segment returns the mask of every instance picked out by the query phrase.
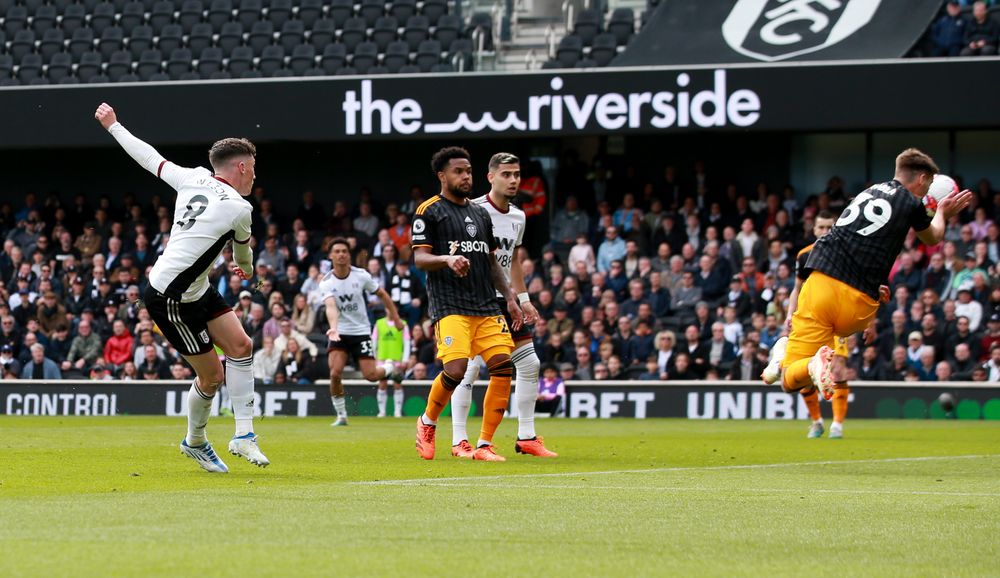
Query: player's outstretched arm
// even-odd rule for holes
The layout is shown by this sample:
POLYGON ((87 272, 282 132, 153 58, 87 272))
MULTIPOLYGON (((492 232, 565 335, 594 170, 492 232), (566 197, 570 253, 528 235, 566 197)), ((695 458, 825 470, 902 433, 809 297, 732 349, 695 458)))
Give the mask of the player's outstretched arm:
POLYGON ((397 309, 389 294, 380 286, 376 293, 385 308, 387 318, 393 323, 397 330, 401 330, 405 327, 400 317, 397 309))
POLYGON ((339 316, 339 312, 335 298, 331 296, 324 299, 325 311, 329 326, 327 333, 328 338, 332 341, 340 341, 339 330, 338 332, 339 316))
POLYGON ((449 268, 458 276, 463 277, 468 274, 470 264, 467 258, 461 255, 434 255, 429 248, 421 246, 416 248, 414 252, 414 263, 418 269, 426 271, 437 271, 445 268, 449 268))
POLYGON ((132 135, 118 120, 114 109, 106 103, 101 103, 95 113, 95 118, 115 139, 124 150, 141 166, 159 178, 162 165, 167 161, 153 147, 132 135))
POLYGON ((933 218, 930 227, 916 233, 920 241, 929 246, 937 245, 944 237, 948 221, 953 217, 969 206, 973 193, 967 189, 962 191, 953 191, 939 201, 937 211, 933 218))

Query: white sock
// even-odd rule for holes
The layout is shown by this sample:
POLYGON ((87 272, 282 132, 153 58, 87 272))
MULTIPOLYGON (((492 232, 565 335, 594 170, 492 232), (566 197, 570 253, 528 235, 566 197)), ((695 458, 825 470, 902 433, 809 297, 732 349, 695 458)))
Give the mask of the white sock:
POLYGON ((376 395, 378 407, 378 415, 383 416, 386 414, 386 410, 388 397, 388 392, 383 389, 378 389, 376 395))
POLYGON ((453 432, 453 446, 464 440, 468 440, 467 423, 472 401, 472 388, 479 371, 479 365, 476 359, 468 361, 467 370, 462 381, 452 394, 451 405, 453 432))
POLYGON ((205 444, 207 440, 205 430, 211 411, 212 401, 215 396, 207 396, 197 387, 196 383, 192 383, 188 396, 188 432, 186 438, 188 446, 199 446, 205 444))
POLYGON ((395 389, 393 394, 394 408, 394 415, 398 417, 402 416, 402 413, 404 401, 404 393, 403 389, 395 389))
POLYGON ((539 373, 540 361, 534 351, 533 343, 529 342, 514 350, 511 357, 516 370, 515 383, 515 401, 518 413, 518 439, 526 440, 536 437, 535 426, 535 405, 539 389, 539 373))
POLYGON ((344 396, 331 396, 331 400, 337 416, 339 418, 347 418, 346 401, 344 396))
POLYGON ((236 437, 243 436, 253 431, 254 384, 252 368, 252 357, 240 358, 234 358, 226 356, 226 384, 232 404, 236 423, 236 437))
POLYGON ((480 438, 477 442, 476 446, 477 448, 485 446, 493 445, 491 441, 487 441, 480 438))
POLYGON ((436 426, 437 424, 437 420, 432 420, 424 413, 421 417, 421 422, 425 425, 431 425, 436 426))

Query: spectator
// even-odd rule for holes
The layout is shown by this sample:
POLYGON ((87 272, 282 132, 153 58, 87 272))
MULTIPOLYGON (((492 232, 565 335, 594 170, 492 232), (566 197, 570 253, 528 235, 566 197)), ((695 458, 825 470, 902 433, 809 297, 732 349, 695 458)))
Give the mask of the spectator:
POLYGON ((57 364, 52 360, 45 356, 45 347, 38 342, 30 346, 30 362, 24 364, 21 374, 21 379, 42 380, 55 380, 62 379, 62 374, 57 364))
POLYGON ((576 349, 576 379, 587 381, 595 379, 595 378, 592 368, 592 358, 593 356, 589 348, 585 346, 581 346, 576 349))
POLYGON ((963 344, 967 345, 973 358, 978 359, 981 354, 979 336, 971 331, 971 322, 967 317, 963 316, 957 318, 955 330, 949 333, 945 340, 946 342, 947 355, 952 356, 958 345, 963 344))
POLYGON ((594 375, 593 380, 604 381, 611 379, 610 378, 609 370, 608 365, 602 362, 599 362, 594 365, 594 375))
POLYGON ((308 306, 306 296, 300 293, 295 293, 293 300, 293 304, 291 318, 292 325, 297 332, 304 335, 308 335, 313 332, 316 324, 316 312, 312 307, 308 306))
MULTIPOLYGON (((547 364, 542 371, 542 376, 539 383, 539 390, 535 406, 536 413, 547 413, 553 416, 561 414, 561 407, 566 395, 564 381, 559 372, 554 364, 547 364)), ((572 371, 572 364, 564 363, 561 367, 569 366, 569 370, 572 371)))
MULTIPOLYGON (((167 379, 170 373, 169 366, 159 355, 155 345, 150 344, 143 347, 143 359, 141 363, 138 367, 139 372, 145 380, 154 380, 167 379)), ((130 364, 135 363, 130 360, 124 364, 130 364)))
POLYGON ((756 343, 752 339, 743 338, 738 360, 733 363, 728 374, 728 380, 755 381, 760 378, 766 364, 758 353, 758 348, 756 343))
POLYGON ((122 381, 138 381, 143 378, 136 365, 133 361, 129 361, 124 364, 117 378, 122 381))
POLYGON ((952 375, 952 369, 950 364, 946 361, 940 361, 935 366, 935 373, 933 381, 944 382, 955 380, 952 375))
POLYGON ((969 346, 964 343, 958 343, 955 348, 953 358, 951 361, 954 377, 954 379, 962 381, 970 380, 972 371, 979 363, 971 354, 969 346))
POLYGON ((978 1, 973 6, 973 19, 967 23, 963 40, 965 46, 961 51, 961 56, 991 56, 997 54, 998 40, 1000 36, 1000 28, 987 12, 986 2, 978 1))
MULTIPOLYGON (((318 347, 313 343, 303 334, 293 327, 291 320, 287 319, 281 319, 279 326, 279 333, 274 339, 274 345, 278 350, 283 351, 288 350, 288 341, 296 341, 298 345, 297 349, 302 350, 307 352, 309 356, 314 357, 318 354, 318 347)), ((291 378, 293 374, 285 372, 291 378)))
POLYGON ((576 237, 576 244, 572 246, 569 250, 567 262, 570 270, 575 272, 582 269, 589 275, 595 273, 596 269, 596 258, 592 246, 588 243, 586 234, 581 234, 576 237))
POLYGON ((909 361, 911 367, 917 371, 920 381, 935 381, 935 353, 931 347, 921 347, 919 359, 909 361))
MULTIPOLYGON (((1000 343, 995 343, 991 346, 990 353, 990 359, 982 367, 986 373, 986 380, 990 382, 1000 382, 1000 343)), ((973 381, 977 381, 974 373, 973 377, 973 381)))
POLYGON ((2 367, 2 375, 12 374, 17 377, 20 377, 22 369, 20 361, 15 357, 13 348, 7 344, 3 344, 0 348, 0 367, 2 367))
POLYGON ((705 360, 706 364, 711 368, 716 369, 720 374, 728 372, 732 363, 737 359, 737 352, 735 346, 727 341, 724 334, 725 326, 722 322, 714 322, 711 328, 711 338, 703 343, 699 349, 698 357, 705 360))
POLYGON ((282 354, 279 366, 288 378, 300 384, 307 384, 311 383, 313 377, 314 357, 300 347, 299 342, 294 339, 289 339, 286 343, 286 347, 282 354))
POLYGON ((353 219, 353 228, 356 232, 363 233, 369 239, 375 239, 379 228, 379 218, 372 214, 372 208, 370 202, 361 202, 358 206, 359 215, 353 219))
POLYGON ((117 371, 127 361, 132 360, 133 348, 133 337, 129 332, 124 322, 117 318, 113 323, 111 337, 107 339, 103 351, 103 356, 108 364, 110 364, 112 371, 117 371))
POLYGON ((420 281, 412 272, 409 261, 397 260, 394 268, 389 276, 388 291, 392 300, 399 310, 400 316, 412 327, 418 325, 422 314, 422 307, 424 300, 424 288, 420 281))
POLYGON ((992 350, 993 345, 1000 342, 1000 313, 994 311, 989 318, 987 330, 982 337, 979 350, 981 353, 976 357, 982 362, 987 361, 992 350))
POLYGON ((859 380, 868 381, 881 381, 885 380, 884 368, 878 359, 878 350, 875 346, 869 345, 864 349, 861 359, 855 366, 857 374, 859 380))
POLYGON ((674 361, 674 365, 672 371, 668 371, 667 380, 683 381, 697 380, 701 377, 691 367, 691 358, 689 354, 685 352, 678 352, 674 361))
POLYGON ((274 346, 274 338, 270 337, 263 337, 263 347, 254 354, 253 361, 253 369, 254 379, 260 384, 271 384, 273 381, 282 357, 281 351, 274 346))
POLYGON ((968 318, 969 324, 969 330, 974 333, 978 331, 982 321, 983 315, 983 308, 981 303, 972 299, 972 288, 970 283, 970 286, 962 285, 959 290, 958 295, 958 300, 955 307, 956 316, 968 318))
POLYGON ((911 368, 907 358, 906 347, 899 345, 891 350, 891 358, 885 364, 883 372, 883 379, 889 381, 904 381, 908 372, 911 368))
POLYGON ((946 56, 951 57, 958 56, 966 44, 965 39, 965 33, 969 23, 961 14, 961 7, 958 1, 950 0, 946 7, 946 14, 941 15, 932 25, 931 34, 934 45, 932 56, 939 57, 946 56))
POLYGON ((91 323, 86 320, 81 320, 77 328, 78 335, 73 339, 67 359, 62 362, 62 370, 67 371, 73 369, 82 373, 101 356, 103 349, 103 344, 99 335, 92 331, 91 323))
POLYGON ((110 370, 100 361, 92 367, 89 373, 89 379, 95 381, 113 380, 110 370))
POLYGON ((911 364, 919 362, 926 348, 923 342, 923 335, 918 331, 911 331, 908 336, 907 356, 908 360, 911 364))
POLYGON ((564 255, 570 248, 582 236, 585 243, 589 230, 589 220, 587 214, 580 210, 577 198, 571 195, 566 198, 564 207, 556 212, 553 218, 550 231, 551 239, 558 252, 564 255))
POLYGON ((572 320, 568 318, 568 311, 565 304, 557 302, 554 307, 552 316, 546 323, 549 334, 559 334, 562 342, 569 342, 574 328, 574 324, 572 320))
POLYGON ((618 230, 615 226, 610 226, 605 229, 605 239, 599 247, 597 255, 597 270, 602 273, 608 273, 611 269, 613 261, 620 261, 625 257, 626 251, 626 244, 618 235, 618 230))

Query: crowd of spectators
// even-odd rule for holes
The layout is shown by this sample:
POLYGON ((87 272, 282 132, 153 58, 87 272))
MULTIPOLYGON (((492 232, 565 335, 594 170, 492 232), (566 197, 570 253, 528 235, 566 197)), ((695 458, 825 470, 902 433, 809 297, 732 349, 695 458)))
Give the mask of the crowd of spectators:
POLYGON ((946 4, 944 13, 936 19, 929 30, 929 34, 933 47, 930 52, 931 56, 941 57, 950 56, 992 56, 997 55, 1000 42, 1000 24, 989 10, 998 6, 996 0, 985 1, 957 0, 950 0, 946 4), (971 10, 963 10, 971 6, 971 10))
MULTIPOLYGON (((824 191, 801 199, 790 186, 773 192, 765 182, 747 192, 712 174, 701 161, 688 169, 666 165, 651 179, 635 166, 615 173, 598 164, 577 166, 579 178, 559 178, 562 195, 549 221, 535 216, 549 233, 536 250, 522 251, 526 283, 543 321, 534 325, 534 345, 553 382, 571 379, 757 379, 771 345, 786 331, 788 297, 795 283, 795 255, 813 240, 813 223, 819 211, 841 212, 854 192, 833 176, 824 191)), ((192 371, 156 329, 141 301, 150 267, 170 240, 171 210, 163 197, 125 195, 118 204, 103 196, 95 205, 81 194, 66 204, 54 193, 41 198, 29 193, 21 203, 0 205, 0 229, 5 239, 0 261, 0 364, 5 378, 189 379, 192 371)), ((326 252, 335 236, 349 239, 355 264, 368 270, 388 292, 410 327, 412 355, 403 362, 408 379, 432 379, 441 368, 436 359, 434 328, 426 316, 425 275, 410 263, 410 217, 428 193, 414 186, 400 202, 381 203, 368 189, 352 198, 320 199, 307 190, 296 203, 277 204, 262 188, 253 192, 255 273, 248 282, 230 274, 231 250, 226 248, 209 277, 236 313, 255 343, 255 376, 261 383, 307 382, 326 377, 325 323, 318 283, 332 266, 326 252)), ((876 342, 868 345, 851 336, 849 379, 1000 380, 1000 232, 1000 196, 982 179, 971 207, 951 223, 944 244, 924 247, 912 232, 888 280, 894 299, 880 309, 876 342)), ((372 319, 383 314, 373 300, 372 319)))

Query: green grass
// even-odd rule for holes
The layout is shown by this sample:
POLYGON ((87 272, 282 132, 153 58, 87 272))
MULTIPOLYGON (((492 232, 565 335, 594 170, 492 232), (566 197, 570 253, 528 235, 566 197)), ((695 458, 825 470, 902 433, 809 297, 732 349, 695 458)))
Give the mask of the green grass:
MULTIPOLYGON (((845 440, 806 440, 804 422, 645 420, 540 420, 539 430, 562 456, 552 461, 513 455, 514 422, 506 420, 496 440, 509 461, 501 464, 457 461, 448 454, 450 422, 443 420, 436 461, 424 462, 415 455, 411 420, 355 418, 349 428, 330 429, 328 419, 267 418, 257 425, 262 447, 274 463, 264 471, 226 454, 230 475, 209 475, 176 451, 185 427, 182 419, 145 417, 89 418, 0 418, 0 576, 528 576, 856 576, 1000 576, 1000 426, 996 422, 848 421, 845 440)), ((231 432, 231 419, 215 418, 208 431, 222 450, 231 432)))

